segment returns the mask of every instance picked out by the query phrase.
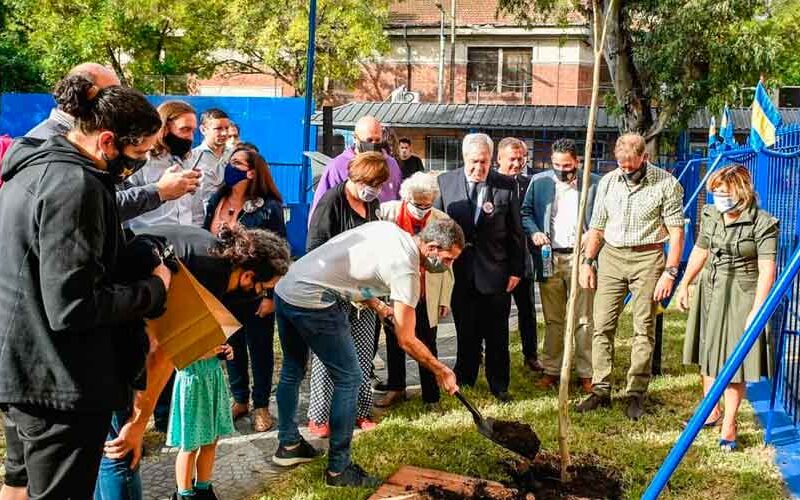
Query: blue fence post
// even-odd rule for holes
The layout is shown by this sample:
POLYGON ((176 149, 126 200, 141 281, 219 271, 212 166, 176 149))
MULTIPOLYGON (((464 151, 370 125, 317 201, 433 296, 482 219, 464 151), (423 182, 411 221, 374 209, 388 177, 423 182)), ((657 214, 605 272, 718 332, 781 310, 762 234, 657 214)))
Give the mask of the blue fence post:
POLYGON ((743 362, 748 353, 763 331, 767 322, 779 304, 783 296, 790 287, 800 268, 800 246, 793 254, 789 263, 782 273, 750 325, 746 329, 743 336, 712 385, 708 393, 701 402, 685 429, 652 480, 642 497, 645 500, 656 500, 699 432, 703 424, 723 394, 730 381, 743 362))

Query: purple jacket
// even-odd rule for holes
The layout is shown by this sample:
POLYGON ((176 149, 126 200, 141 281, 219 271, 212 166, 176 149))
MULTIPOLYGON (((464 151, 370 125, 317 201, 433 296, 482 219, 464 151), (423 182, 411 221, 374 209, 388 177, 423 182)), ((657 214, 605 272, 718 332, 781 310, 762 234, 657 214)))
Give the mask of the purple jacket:
MULTIPOLYGON (((314 210, 322 196, 330 189, 339 184, 345 182, 348 178, 348 164, 355 156, 355 151, 353 147, 348 147, 345 151, 330 161, 327 165, 318 183, 312 203, 308 220, 310 221, 314 210)), ((388 181, 384 184, 378 197, 381 202, 396 200, 400 199, 399 192, 402 179, 402 172, 396 160, 388 154, 384 152, 385 157, 389 168, 390 174, 388 181)))

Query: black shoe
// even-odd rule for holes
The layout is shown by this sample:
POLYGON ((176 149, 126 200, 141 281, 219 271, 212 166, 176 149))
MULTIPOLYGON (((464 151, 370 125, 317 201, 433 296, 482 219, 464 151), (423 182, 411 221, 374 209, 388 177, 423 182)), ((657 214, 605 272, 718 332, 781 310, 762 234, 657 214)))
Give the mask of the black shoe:
POLYGON ((544 368, 540 361, 535 358, 531 357, 525 360, 525 365, 532 371, 536 373, 540 373, 544 371, 544 368))
POLYGON ((368 475, 361 467, 354 463, 350 463, 339 475, 333 476, 326 471, 325 475, 326 485, 333 487, 353 487, 374 488, 382 484, 378 478, 368 475))
POLYGON ((302 438, 298 446, 290 450, 283 446, 279 446, 272 458, 273 463, 280 466, 291 466, 312 461, 323 454, 322 450, 317 450, 302 438))
POLYGON ((209 488, 205 490, 200 490, 195 488, 194 493, 195 491, 194 497, 190 497, 196 500, 219 500, 213 490, 213 486, 209 484, 209 488))
POLYGON ((578 413, 583 413, 595 410, 601 407, 610 407, 611 403, 610 396, 601 396, 593 393, 587 398, 578 404, 574 410, 578 413))
POLYGON ((495 394, 494 393, 495 398, 501 402, 505 403, 512 402, 513 398, 510 394, 510 393, 506 391, 502 391, 495 394))
POLYGON ((631 394, 628 398, 628 404, 625 413, 628 418, 635 421, 639 419, 644 413, 643 404, 644 398, 644 394, 631 394))

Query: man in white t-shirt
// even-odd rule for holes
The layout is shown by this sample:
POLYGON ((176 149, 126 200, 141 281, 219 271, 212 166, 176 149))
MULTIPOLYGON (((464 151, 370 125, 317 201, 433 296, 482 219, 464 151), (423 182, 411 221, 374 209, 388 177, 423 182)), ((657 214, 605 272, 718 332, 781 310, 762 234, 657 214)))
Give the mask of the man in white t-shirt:
POLYGON ((400 347, 434 374, 441 388, 451 394, 458 390, 454 372, 438 360, 415 335, 415 310, 420 294, 420 266, 428 272, 445 272, 460 254, 465 244, 463 231, 454 221, 447 219, 431 223, 416 236, 412 236, 395 224, 383 221, 368 223, 338 235, 294 263, 275 288, 276 317, 283 354, 283 365, 277 392, 280 446, 272 459, 277 465, 287 466, 309 461, 321 454, 301 438, 295 421, 300 384, 304 377, 310 348, 328 369, 334 384, 330 415, 330 448, 326 483, 331 486, 375 487, 379 482, 350 460, 350 445, 356 418, 356 401, 362 377, 346 314, 336 303, 340 301, 360 302, 375 310, 382 319, 393 322, 400 347), (392 308, 377 299, 386 295, 394 302, 392 308))

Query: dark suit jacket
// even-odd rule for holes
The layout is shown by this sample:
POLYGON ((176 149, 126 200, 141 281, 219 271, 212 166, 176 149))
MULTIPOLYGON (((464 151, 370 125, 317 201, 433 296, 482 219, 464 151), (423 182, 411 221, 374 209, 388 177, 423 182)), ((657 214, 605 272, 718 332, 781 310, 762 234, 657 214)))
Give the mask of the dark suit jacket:
POLYGON ((463 167, 441 174, 438 178, 440 193, 435 206, 446 213, 464 229, 467 246, 453 265, 456 287, 471 281, 480 293, 491 294, 504 292, 510 276, 524 277, 524 238, 520 218, 518 192, 513 179, 491 170, 486 181, 484 203, 476 224, 474 220, 474 210, 468 197, 466 176, 463 167))
MULTIPOLYGON (((522 225, 524 229, 527 241, 532 243, 531 237, 534 233, 541 232, 551 236, 551 222, 552 206, 554 199, 556 178, 552 169, 535 175, 531 179, 530 184, 524 197, 521 210, 522 216, 522 225)), ((592 174, 588 194, 587 207, 584 219, 584 231, 588 230, 594 204, 596 189, 600 176, 592 174)), ((531 245, 534 269, 537 280, 541 280, 542 261, 539 247, 531 245)), ((577 188, 579 192, 582 188, 582 169, 577 170, 578 181, 577 188)))

